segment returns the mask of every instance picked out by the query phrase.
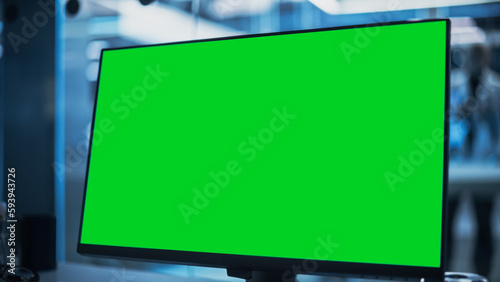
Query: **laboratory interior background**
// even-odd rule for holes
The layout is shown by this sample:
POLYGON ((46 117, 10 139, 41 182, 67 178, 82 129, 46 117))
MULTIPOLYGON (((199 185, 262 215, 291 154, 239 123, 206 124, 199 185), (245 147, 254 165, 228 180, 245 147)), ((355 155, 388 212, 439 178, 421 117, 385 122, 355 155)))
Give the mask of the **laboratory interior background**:
MULTIPOLYGON (((500 281, 500 5, 497 1, 467 0, 251 0, 60 0, 54 1, 0 0, 0 67, 1 121, 2 171, 10 160, 31 168, 30 177, 24 176, 25 185, 36 189, 18 191, 19 211, 28 214, 54 214, 57 219, 57 263, 79 263, 112 266, 116 269, 136 269, 194 277, 203 277, 230 281, 224 270, 218 269, 127 261, 80 256, 76 251, 87 159, 89 134, 97 82, 101 49, 218 37, 419 19, 450 18, 452 23, 451 36, 449 183, 449 229, 448 270, 479 273, 494 281, 500 281), (23 29, 25 21, 31 21, 33 25, 23 29), (29 62, 29 68, 23 68, 19 62, 29 62)), ((366 136, 366 147, 377 136, 366 136)), ((129 212, 141 212, 132 203, 129 212)))

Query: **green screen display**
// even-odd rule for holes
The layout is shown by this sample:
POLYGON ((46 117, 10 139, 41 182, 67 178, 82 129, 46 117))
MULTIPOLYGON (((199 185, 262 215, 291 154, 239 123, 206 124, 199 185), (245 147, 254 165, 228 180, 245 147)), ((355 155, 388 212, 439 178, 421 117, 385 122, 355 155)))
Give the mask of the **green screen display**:
POLYGON ((84 244, 274 257, 414 266, 440 267, 444 147, 446 47, 446 21, 423 22, 193 42, 103 51, 102 57, 80 242, 84 244))

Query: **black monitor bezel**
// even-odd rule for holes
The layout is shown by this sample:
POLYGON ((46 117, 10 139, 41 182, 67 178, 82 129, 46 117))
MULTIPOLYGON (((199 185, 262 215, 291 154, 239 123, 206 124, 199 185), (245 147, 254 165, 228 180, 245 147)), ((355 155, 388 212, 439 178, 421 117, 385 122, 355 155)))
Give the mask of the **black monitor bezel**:
POLYGON ((282 271, 284 278, 291 273, 300 274, 335 275, 340 276, 412 280, 426 279, 443 281, 445 260, 444 256, 446 247, 445 241, 447 228, 446 224, 448 179, 449 114, 450 38, 451 23, 449 19, 427 19, 423 20, 400 21, 336 27, 267 33, 194 40, 167 43, 116 48, 109 48, 101 50, 99 69, 90 135, 85 184, 79 230, 77 250, 78 254, 93 256, 179 264, 236 269, 267 271, 282 271), (311 32, 361 28, 379 26, 410 24, 415 24, 436 21, 446 21, 446 51, 444 128, 443 181, 442 201, 443 211, 442 216, 441 255, 439 268, 364 263, 342 262, 270 257, 183 251, 150 249, 81 244, 83 215, 85 206, 89 165, 91 153, 93 133, 94 126, 103 52, 122 49, 202 42, 291 34, 311 32))

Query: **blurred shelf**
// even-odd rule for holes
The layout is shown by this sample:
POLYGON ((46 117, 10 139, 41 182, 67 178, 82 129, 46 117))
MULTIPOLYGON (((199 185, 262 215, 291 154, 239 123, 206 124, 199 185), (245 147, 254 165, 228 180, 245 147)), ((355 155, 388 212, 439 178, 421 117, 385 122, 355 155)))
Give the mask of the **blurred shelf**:
POLYGON ((494 195, 496 193, 500 193, 500 166, 492 166, 476 164, 472 164, 468 165, 464 164, 458 166, 452 164, 449 168, 449 191, 451 196, 461 193, 466 192, 488 196, 494 195))

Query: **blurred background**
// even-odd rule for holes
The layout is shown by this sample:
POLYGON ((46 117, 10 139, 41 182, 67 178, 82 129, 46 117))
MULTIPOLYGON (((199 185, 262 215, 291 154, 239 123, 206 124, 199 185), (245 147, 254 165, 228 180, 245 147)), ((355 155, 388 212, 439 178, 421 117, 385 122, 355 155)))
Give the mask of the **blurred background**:
MULTIPOLYGON (((204 277, 229 280, 223 270, 132 262, 84 257, 76 254, 76 247, 84 185, 89 132, 97 81, 101 48, 160 43, 204 38, 416 19, 452 18, 451 55, 451 96, 449 190, 449 231, 448 270, 475 272, 489 277, 491 281, 500 281, 500 164, 500 2, 475 0, 418 1, 402 0, 125 0, 79 0, 57 1, 0 0, 0 70, 1 118, 0 144, 3 148, 2 172, 11 166, 25 167, 30 175, 20 175, 18 185, 34 188, 18 191, 18 214, 55 214, 57 221, 57 261, 62 262, 88 263, 180 274, 190 277, 204 277)), ((139 212, 131 202, 131 212, 139 212)))

